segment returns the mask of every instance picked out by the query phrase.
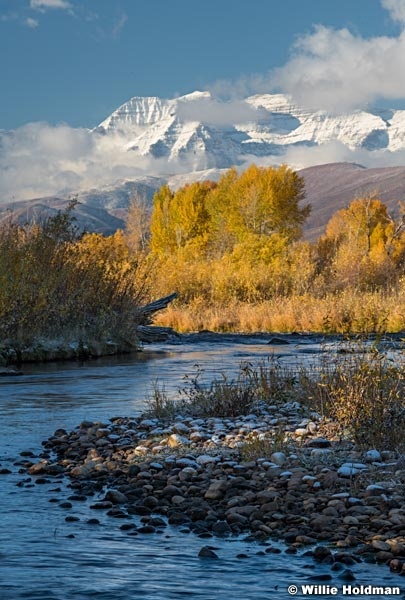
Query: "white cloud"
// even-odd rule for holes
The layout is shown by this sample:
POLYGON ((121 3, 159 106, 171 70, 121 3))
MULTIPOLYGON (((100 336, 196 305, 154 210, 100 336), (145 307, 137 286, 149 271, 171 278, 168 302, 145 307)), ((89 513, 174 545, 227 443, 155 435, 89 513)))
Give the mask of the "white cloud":
POLYGON ((124 178, 132 179, 139 175, 167 175, 178 172, 189 172, 193 167, 184 162, 180 165, 168 163, 167 159, 157 159, 139 156, 136 152, 126 151, 124 140, 118 135, 99 136, 86 129, 72 128, 66 125, 51 126, 46 123, 31 123, 9 132, 0 132, 0 202, 6 202, 62 194, 68 194, 110 184, 124 178))
MULTIPOLYGON (((31 123, 11 132, 0 132, 0 202, 7 202, 56 195, 65 195, 113 184, 122 179, 132 179, 142 175, 168 176, 177 173, 189 173, 195 168, 204 168, 203 164, 192 164, 196 157, 191 157, 188 163, 183 157, 177 161, 141 156, 136 152, 125 150, 126 142, 120 135, 97 135, 86 129, 72 128, 66 125, 52 126, 45 123, 31 123)), ((405 150, 390 153, 386 150, 369 152, 365 149, 351 150, 343 144, 335 141, 316 147, 289 147, 281 157, 271 157, 243 156, 246 165, 252 162, 265 166, 286 163, 295 169, 332 162, 356 162, 368 166, 392 166, 405 163, 405 150)))
POLYGON ((236 123, 244 123, 256 120, 260 114, 258 110, 243 100, 236 100, 224 102, 208 97, 204 98, 197 98, 193 100, 178 101, 177 114, 181 120, 188 121, 200 121, 207 125, 216 126, 222 126, 233 125, 236 123))
POLYGON ((113 38, 117 38, 120 34, 126 23, 128 19, 128 18, 127 14, 123 13, 122 13, 114 25, 112 30, 112 34, 113 38))
POLYGON ((402 75, 405 71, 405 0, 381 0, 381 4, 389 13, 391 19, 400 24, 402 30, 398 36, 378 36, 366 38, 345 28, 338 30, 320 25, 316 25, 311 33, 299 37, 291 50, 291 57, 286 64, 266 74, 258 74, 242 77, 237 82, 222 81, 215 83, 211 88, 215 93, 223 97, 245 97, 250 94, 280 91, 291 95, 297 104, 314 109, 322 109, 339 113, 346 112, 369 105, 377 105, 382 100, 390 101, 405 100, 405 79, 402 75))
POLYGON ((405 24, 405 0, 381 0, 381 5, 389 12, 392 19, 400 23, 405 24))
POLYGON ((25 20, 25 24, 29 27, 33 29, 37 28, 39 25, 39 21, 36 19, 32 18, 28 18, 25 20))
POLYGON ((68 10, 72 8, 71 3, 67 0, 30 0, 30 7, 33 9, 43 11, 50 9, 57 9, 68 10))
POLYGON ((405 98, 405 80, 401 75, 405 69, 405 32, 397 37, 377 37, 366 39, 355 35, 346 29, 336 30, 321 26, 317 26, 312 34, 301 37, 295 45, 295 54, 285 66, 274 71, 271 78, 272 84, 291 94, 298 103, 307 106, 340 112, 344 112, 373 103, 382 98, 389 100, 405 98))

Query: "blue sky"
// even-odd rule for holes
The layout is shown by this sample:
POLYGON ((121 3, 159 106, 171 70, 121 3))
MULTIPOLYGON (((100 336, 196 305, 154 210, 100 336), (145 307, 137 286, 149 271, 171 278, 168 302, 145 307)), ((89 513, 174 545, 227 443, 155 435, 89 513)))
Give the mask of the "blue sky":
MULTIPOLYGON (((241 107, 246 111, 246 103, 238 101, 256 93, 286 92, 300 107, 348 114, 357 109, 376 107, 405 108, 405 0, 0 0, 0 203, 59 194, 73 194, 102 185, 114 185, 122 179, 188 171, 188 164, 157 160, 126 151, 127 140, 117 136, 96 136, 90 131, 132 96, 157 96, 171 98, 199 90, 209 90, 214 97, 205 105, 212 123, 226 127, 241 107)), ((405 151, 364 153, 331 143, 320 148, 305 147, 299 157, 287 157, 295 168, 323 162, 349 161, 374 166, 405 164, 405 151)))
MULTIPOLYGON (((0 0, 0 129, 16 128, 30 122, 41 121, 53 125, 65 123, 73 127, 93 127, 129 98, 136 95, 171 97, 200 89, 211 89, 224 96, 243 95, 256 92, 283 90, 301 95, 300 100, 315 103, 310 91, 318 88, 320 102, 327 106, 346 77, 350 88, 342 99, 343 105, 378 101, 405 108, 405 82, 400 84, 395 79, 405 79, 400 71, 405 65, 398 57, 402 42, 402 31, 405 21, 405 0, 85 0, 0 0), (385 77, 376 73, 377 82, 359 85, 357 79, 368 80, 370 66, 364 65, 369 60, 372 66, 385 51, 387 60, 396 70, 385 77), (358 77, 353 67, 356 58, 360 57, 358 77), (336 80, 325 85, 325 73, 336 80), (390 60, 390 39, 394 58, 390 60), (307 88, 302 74, 307 77, 307 88)), ((386 71, 383 59, 379 69, 386 71)))

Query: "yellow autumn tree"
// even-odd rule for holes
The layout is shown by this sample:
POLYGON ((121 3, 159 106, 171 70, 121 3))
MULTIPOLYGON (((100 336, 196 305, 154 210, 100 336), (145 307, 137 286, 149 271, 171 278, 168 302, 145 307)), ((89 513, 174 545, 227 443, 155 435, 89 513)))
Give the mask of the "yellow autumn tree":
POLYGON ((310 205, 301 208, 300 204, 304 199, 304 181, 298 174, 286 166, 265 168, 252 165, 239 175, 233 168, 220 179, 216 188, 209 197, 209 209, 212 221, 213 237, 217 246, 223 253, 225 245, 229 251, 232 246, 249 238, 251 243, 252 236, 266 244, 269 236, 275 234, 290 242, 299 239, 302 233, 302 227, 310 212, 310 205))
POLYGON ((396 277, 396 256, 400 257, 404 242, 402 233, 395 222, 388 213, 387 206, 378 199, 370 198, 354 199, 348 207, 337 212, 330 220, 326 229, 326 234, 318 246, 328 253, 331 270, 337 287, 356 286, 364 288, 391 284, 396 277))
POLYGON ((151 226, 151 248, 152 252, 161 256, 169 255, 183 248, 189 247, 201 252, 206 242, 209 229, 209 214, 206 207, 206 198, 215 186, 213 182, 196 182, 185 186, 173 193, 168 186, 164 186, 155 194, 151 226))

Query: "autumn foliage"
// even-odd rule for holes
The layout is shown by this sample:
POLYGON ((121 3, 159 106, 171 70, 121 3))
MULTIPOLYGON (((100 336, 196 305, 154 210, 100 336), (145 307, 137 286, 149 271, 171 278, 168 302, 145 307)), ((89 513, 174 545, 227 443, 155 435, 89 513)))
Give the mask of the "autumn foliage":
POLYGON ((78 232, 74 225, 72 206, 39 224, 19 225, 10 222, 0 228, 0 343, 27 344, 40 338, 120 340, 136 343, 134 317, 138 305, 175 291, 179 299, 158 318, 158 324, 172 326, 178 330, 214 329, 220 331, 308 331, 341 332, 399 331, 405 328, 405 232, 402 219, 393 219, 384 204, 376 197, 357 198, 331 218, 324 235, 314 243, 303 240, 303 228, 311 208, 306 203, 303 179, 287 166, 264 168, 253 165, 241 173, 232 168, 216 182, 196 182, 175 191, 164 185, 155 195, 152 206, 145 198, 134 198, 129 208, 126 230, 107 236, 78 232))
POLYGON ((233 168, 223 175, 218 182, 193 183, 175 191, 165 186, 156 193, 151 220, 150 253, 156 260, 155 290, 158 295, 178 290, 180 300, 162 319, 162 323, 171 324, 181 329, 200 328, 340 331, 397 330, 405 326, 405 315, 400 314, 404 294, 403 275, 405 252, 405 234, 402 220, 394 220, 383 203, 376 197, 357 198, 331 218, 324 235, 314 244, 303 240, 302 231, 311 208, 305 204, 305 192, 302 178, 286 166, 263 168, 253 165, 240 174, 233 168))
POLYGON ((142 298, 145 278, 142 268, 136 256, 130 253, 122 230, 107 238, 99 234, 80 234, 76 231, 70 208, 38 225, 19 225, 11 223, 0 228, 0 342, 18 347, 43 338, 80 341, 97 340, 125 340, 129 343, 136 343, 134 321, 135 310, 142 298))

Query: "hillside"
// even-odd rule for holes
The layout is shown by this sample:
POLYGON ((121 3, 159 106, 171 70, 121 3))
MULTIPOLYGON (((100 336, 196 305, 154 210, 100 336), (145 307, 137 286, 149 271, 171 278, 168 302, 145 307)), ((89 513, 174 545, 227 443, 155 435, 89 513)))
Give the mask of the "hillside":
MULTIPOLYGON (((326 224, 334 212, 348 205, 352 199, 370 194, 378 196, 389 208, 390 213, 394 215, 398 214, 398 203, 405 198, 405 167, 389 167, 368 169, 356 164, 346 163, 333 163, 307 168, 299 171, 305 181, 306 199, 312 206, 312 211, 305 228, 305 237, 310 240, 314 240, 324 232, 326 224)), ((107 235, 124 226, 125 215, 131 198, 135 195, 145 196, 151 201, 153 195, 166 181, 174 188, 180 187, 189 181, 218 178, 223 170, 212 170, 175 176, 167 180, 158 177, 140 178, 105 187, 99 190, 95 189, 77 194, 79 203, 74 211, 79 227, 88 231, 96 231, 107 235)), ((30 221, 38 221, 68 205, 68 197, 49 197, 4 204, 0 207, 0 223, 10 219, 23 223, 30 221)))

